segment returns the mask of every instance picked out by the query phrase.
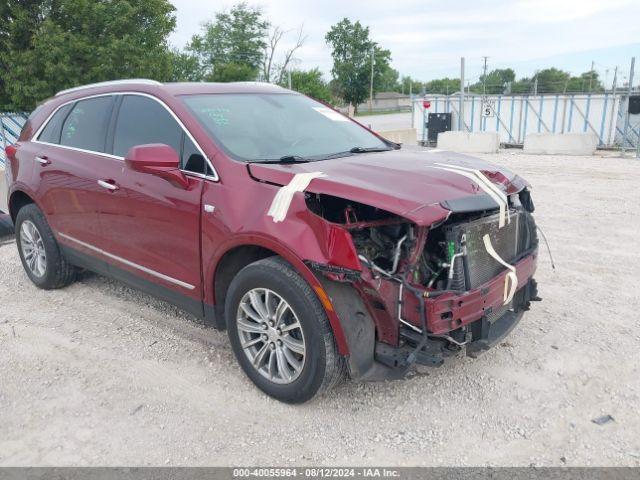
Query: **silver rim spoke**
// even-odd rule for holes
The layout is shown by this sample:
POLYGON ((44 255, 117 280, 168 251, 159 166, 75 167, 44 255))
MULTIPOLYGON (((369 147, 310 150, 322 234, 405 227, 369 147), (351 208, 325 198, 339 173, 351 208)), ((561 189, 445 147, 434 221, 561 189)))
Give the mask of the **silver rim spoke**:
POLYGON ((302 341, 297 340, 292 337, 288 336, 283 336, 282 339, 283 342, 286 347, 296 353, 303 354, 304 352, 304 345, 302 341))
POLYGON ((290 306, 280 295, 273 291, 265 288, 254 288, 243 296, 238 307, 236 320, 240 343, 245 354, 255 369, 264 377, 275 383, 286 384, 295 381, 303 370, 305 363, 306 347, 302 327, 296 314, 290 306))
POLYGON ((22 223, 20 230, 20 241, 22 254, 27 267, 32 274, 37 277, 43 277, 46 272, 46 253, 41 235, 34 224, 29 219, 22 223))

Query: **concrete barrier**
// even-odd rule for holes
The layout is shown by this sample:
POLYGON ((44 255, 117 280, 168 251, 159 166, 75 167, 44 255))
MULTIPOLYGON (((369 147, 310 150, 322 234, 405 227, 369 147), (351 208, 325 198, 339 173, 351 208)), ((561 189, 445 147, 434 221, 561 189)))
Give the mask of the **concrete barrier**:
POLYGON ((5 168, 0 163, 0 213, 5 212, 3 213, 8 213, 7 198, 7 189, 5 173, 5 168))
POLYGON ((494 153, 498 151, 500 146, 500 140, 497 132, 482 132, 472 133, 460 131, 450 131, 438 134, 437 145, 439 149, 456 152, 467 153, 494 153))
POLYGON ((540 133, 528 133, 525 139, 523 148, 526 153, 535 154, 552 154, 575 155, 592 155, 595 151, 598 144, 598 138, 595 134, 581 133, 566 133, 562 134, 540 133))
POLYGON ((403 129, 382 131, 376 132, 383 137, 393 142, 405 144, 417 145, 417 134, 416 129, 410 128, 408 129, 403 129))

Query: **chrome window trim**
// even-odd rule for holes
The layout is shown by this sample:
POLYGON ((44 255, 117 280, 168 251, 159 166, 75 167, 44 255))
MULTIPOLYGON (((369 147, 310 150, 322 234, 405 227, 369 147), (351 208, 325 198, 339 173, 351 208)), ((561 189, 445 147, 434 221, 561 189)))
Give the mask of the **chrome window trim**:
POLYGON ((34 143, 57 147, 74 151, 93 154, 113 159, 124 161, 124 157, 114 155, 102 152, 82 149, 74 147, 46 142, 37 139, 55 114, 64 106, 80 101, 107 96, 128 95, 132 95, 146 97, 156 101, 168 111, 173 118, 196 147, 207 163, 214 175, 206 175, 181 169, 181 172, 218 182, 220 179, 212 163, 199 144, 181 121, 165 102, 154 96, 146 93, 126 91, 127 92, 114 92, 89 95, 70 100, 59 105, 46 119, 33 136, 31 141, 34 143))
POLYGON ((139 270, 155 277, 190 290, 194 290, 195 286, 168 276, 135 263, 123 258, 110 253, 97 247, 60 232, 57 234, 68 240, 76 243, 86 248, 101 254, 107 257, 139 270))

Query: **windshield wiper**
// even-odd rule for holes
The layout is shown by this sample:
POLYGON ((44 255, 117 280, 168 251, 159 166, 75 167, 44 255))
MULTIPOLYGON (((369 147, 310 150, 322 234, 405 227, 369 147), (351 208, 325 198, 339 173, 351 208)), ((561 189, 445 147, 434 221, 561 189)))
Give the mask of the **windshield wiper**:
POLYGON ((366 148, 357 146, 350 149, 350 150, 338 152, 326 155, 321 158, 323 160, 333 159, 348 156, 350 156, 354 154, 376 152, 380 152, 393 150, 393 148, 381 147, 372 147, 366 148))
POLYGON ((393 149, 389 147, 371 147, 367 148, 358 146, 355 146, 348 151, 351 153, 360 153, 377 152, 388 151, 393 149))
POLYGON ((251 163, 282 163, 286 164, 291 163, 306 163, 311 161, 311 159, 296 155, 286 155, 276 159, 272 159, 256 160, 251 163))

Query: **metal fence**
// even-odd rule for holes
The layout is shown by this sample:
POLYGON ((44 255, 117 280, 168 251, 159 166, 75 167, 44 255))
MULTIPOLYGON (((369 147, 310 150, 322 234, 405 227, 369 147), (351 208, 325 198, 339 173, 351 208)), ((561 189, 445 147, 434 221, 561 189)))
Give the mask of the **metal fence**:
POLYGON ((28 115, 24 113, 0 113, 0 166, 3 166, 6 161, 5 150, 6 146, 10 145, 16 142, 19 136, 23 126, 27 119, 28 115))
POLYGON ((519 145, 523 144, 528 133, 588 133, 596 136, 600 147, 623 147, 629 149, 637 149, 640 139, 640 115, 627 115, 627 95, 604 93, 602 94, 504 95, 487 95, 468 94, 464 96, 463 114, 460 118, 461 103, 459 95, 428 95, 424 98, 414 99, 412 113, 412 125, 418 132, 423 141, 427 141, 427 122, 429 113, 452 113, 452 130, 465 130, 471 132, 498 132, 501 143, 519 145))

